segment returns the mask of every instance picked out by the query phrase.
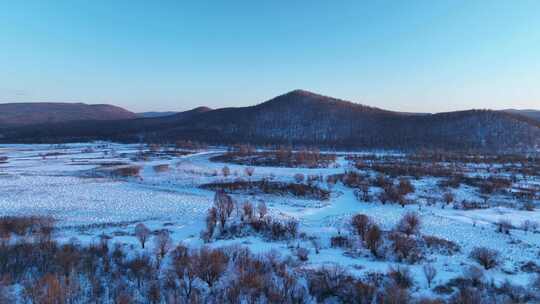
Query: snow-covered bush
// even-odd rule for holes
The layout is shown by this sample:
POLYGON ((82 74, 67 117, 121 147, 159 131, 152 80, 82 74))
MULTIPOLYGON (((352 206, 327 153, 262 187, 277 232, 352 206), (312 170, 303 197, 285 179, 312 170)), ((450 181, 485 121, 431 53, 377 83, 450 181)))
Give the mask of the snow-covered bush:
POLYGON ((409 268, 407 267, 397 266, 396 268, 390 267, 387 274, 396 286, 402 289, 407 289, 411 288, 414 284, 414 282, 413 277, 409 268))
POLYGON ((398 261, 402 262, 415 263, 419 261, 423 258, 423 254, 421 244, 416 238, 410 237, 399 232, 392 232, 388 237, 392 244, 392 249, 394 254, 398 261))
POLYGON ((420 217, 417 213, 413 212, 408 212, 403 215, 403 216, 397 225, 396 230, 401 232, 407 235, 408 236, 415 234, 419 234, 420 233, 421 221, 420 217))
POLYGON ((471 252, 469 256, 472 259, 482 266, 487 270, 491 269, 499 265, 499 252, 493 249, 488 248, 484 247, 475 247, 471 252))

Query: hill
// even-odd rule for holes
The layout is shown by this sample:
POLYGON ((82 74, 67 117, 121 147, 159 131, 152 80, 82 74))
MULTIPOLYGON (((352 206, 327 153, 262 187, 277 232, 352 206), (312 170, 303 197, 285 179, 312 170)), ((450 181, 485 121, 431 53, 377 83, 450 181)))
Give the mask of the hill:
POLYGON ((527 109, 525 110, 507 109, 508 110, 504 110, 504 111, 509 113, 521 115, 540 122, 540 110, 531 110, 527 109))
POLYGON ((179 112, 171 111, 160 112, 154 111, 150 111, 152 112, 144 112, 136 113, 137 118, 153 118, 169 116, 170 116, 175 114, 179 112))
POLYGON ((55 123, 84 120, 109 120, 132 119, 136 117, 135 114, 122 108, 115 106, 103 104, 89 105, 82 103, 7 103, 5 104, 0 104, 0 126, 18 126, 55 123))
POLYGON ((200 108, 164 117, 116 121, 104 123, 82 122, 44 125, 39 128, 32 127, 3 130, 4 141, 74 141, 98 139, 133 141, 144 139, 148 141, 171 142, 178 140, 192 140, 218 144, 238 143, 303 145, 324 147, 351 148, 419 149, 423 148, 461 150, 467 149, 502 150, 531 150, 540 146, 540 123, 524 116, 506 112, 486 110, 474 110, 444 113, 415 115, 408 113, 395 112, 367 106, 302 90, 295 90, 254 106, 216 109, 200 108))

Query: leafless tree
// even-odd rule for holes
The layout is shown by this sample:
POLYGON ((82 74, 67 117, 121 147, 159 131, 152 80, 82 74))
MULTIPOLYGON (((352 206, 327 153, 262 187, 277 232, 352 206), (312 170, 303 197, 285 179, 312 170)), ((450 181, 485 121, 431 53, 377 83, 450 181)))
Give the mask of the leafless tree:
POLYGON ((268 211, 266 205, 264 201, 260 201, 257 207, 259 214, 260 218, 264 218, 266 215, 268 211))
POLYGON ((353 216, 351 220, 351 225, 355 233, 359 235, 362 241, 364 241, 366 236, 366 234, 369 228, 372 224, 372 221, 367 215, 363 214, 358 214, 354 216, 353 216))
POLYGON ((379 248, 382 242, 382 234, 381 230, 378 225, 374 224, 372 224, 369 228, 366 235, 366 246, 376 258, 378 255, 379 248))
POLYGON ((142 223, 140 223, 136 225, 135 230, 135 234, 141 245, 144 250, 145 246, 145 245, 150 235, 151 231, 142 223))
POLYGON ((218 249, 211 249, 207 247, 202 247, 199 251, 199 259, 198 261, 199 263, 196 269, 198 277, 208 284, 209 287, 212 287, 217 280, 222 276, 227 266, 228 260, 228 256, 222 251, 218 249))
POLYGON ((214 206, 216 210, 216 214, 218 219, 220 223, 221 229, 224 229, 227 220, 230 216, 234 209, 234 202, 231 197, 222 191, 217 191, 214 197, 214 206))
POLYGON ((431 288, 431 285, 433 281, 437 274, 437 271, 435 267, 431 264, 425 264, 423 267, 423 272, 425 277, 428 284, 428 288, 431 288))
POLYGON ((168 252, 172 249, 172 240, 170 236, 170 234, 168 230, 160 230, 154 237, 154 242, 155 250, 158 255, 162 260, 168 252))
POLYGON ((454 200, 454 196, 451 191, 450 193, 449 191, 443 194, 443 199, 444 201, 447 205, 453 202, 454 200))
POLYGON ((221 169, 222 173, 222 174, 225 178, 229 176, 231 172, 228 166, 225 166, 221 169))
POLYGON ((249 202, 245 202, 242 207, 243 211, 243 214, 246 219, 250 221, 253 217, 253 205, 249 202))
POLYGON ((255 169, 254 167, 246 167, 244 170, 246 177, 247 175, 250 179, 253 176, 255 169))

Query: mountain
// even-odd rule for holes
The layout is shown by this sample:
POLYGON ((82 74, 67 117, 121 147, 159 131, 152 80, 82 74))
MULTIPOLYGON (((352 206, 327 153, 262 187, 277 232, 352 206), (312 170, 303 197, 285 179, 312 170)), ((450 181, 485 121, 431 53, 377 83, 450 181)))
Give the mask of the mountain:
POLYGON ((177 117, 181 116, 190 115, 194 113, 199 113, 206 112, 212 110, 212 109, 207 107, 201 106, 188 111, 182 112, 173 111, 155 112, 148 112, 136 113, 137 117, 140 118, 155 118, 171 116, 176 115, 177 117))
POLYGON ((137 118, 153 118, 169 116, 170 116, 175 114, 179 112, 171 111, 166 111, 162 112, 146 112, 136 113, 137 118))
POLYGON ((122 108, 115 106, 103 104, 89 105, 82 103, 7 103, 5 104, 0 104, 0 126, 17 126, 75 121, 82 120, 108 120, 131 119, 136 118, 135 114, 122 108))
MULTIPOLYGON (((142 118, 111 120, 84 120, 70 121, 55 123, 44 123, 36 125, 29 125, 4 127, 0 126, 0 142, 26 142, 30 143, 43 142, 66 142, 79 141, 108 140, 125 141, 129 142, 138 141, 143 137, 147 137, 154 133, 158 134, 163 131, 175 128, 184 121, 192 117, 212 110, 206 107, 199 107, 188 111, 182 112, 167 116, 152 118, 142 118)), ((159 135, 151 135, 155 137, 159 135)))
POLYGON ((241 143, 264 144, 285 144, 358 149, 364 148, 411 149, 430 148, 460 150, 468 149, 499 150, 531 150, 540 146, 540 123, 524 116, 505 112, 485 110, 474 110, 433 114, 400 113, 363 105, 302 90, 295 90, 254 106, 216 109, 199 108, 169 116, 153 118, 113 121, 103 123, 83 122, 44 125, 39 127, 14 128, 0 131, 4 142, 15 141, 75 141, 101 139, 128 141, 137 141, 143 138, 148 141, 171 142, 178 140, 188 140, 219 144, 241 143))
POLYGON ((506 109, 508 110, 502 110, 505 112, 521 115, 540 122, 540 110, 532 110, 528 109, 524 110, 510 109, 506 109))
POLYGON ((508 149, 528 149, 540 145, 540 127, 538 123, 518 115, 486 110, 474 110, 434 114, 415 115, 390 111, 358 104, 301 90, 296 90, 251 107, 219 109, 201 114, 185 121, 174 129, 164 130, 161 134, 170 138, 192 138, 195 133, 200 140, 229 143, 237 142, 314 145, 353 148, 386 148, 409 149, 426 148, 503 150, 508 149))

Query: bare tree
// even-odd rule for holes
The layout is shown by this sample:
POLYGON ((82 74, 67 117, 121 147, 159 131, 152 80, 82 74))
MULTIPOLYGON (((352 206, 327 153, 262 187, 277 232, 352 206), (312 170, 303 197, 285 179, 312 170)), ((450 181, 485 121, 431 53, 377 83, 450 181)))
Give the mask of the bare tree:
POLYGON ((242 207, 243 211, 243 215, 245 216, 247 220, 251 220, 253 216, 253 205, 249 202, 245 202, 242 207))
POLYGON ((257 207, 259 214, 260 218, 264 218, 266 215, 268 211, 265 203, 263 202, 265 201, 260 201, 257 207))
POLYGON ((203 239, 207 242, 211 239, 214 233, 215 228, 217 221, 217 210, 215 207, 211 207, 208 211, 206 219, 206 230, 203 234, 203 239))
POLYGON ((369 184, 367 182, 363 182, 359 184, 360 188, 361 192, 362 190, 363 198, 362 196, 363 201, 369 201, 369 184))
POLYGON ((431 285, 433 281, 437 274, 437 270, 436 269, 433 265, 429 264, 425 264, 423 267, 423 272, 425 276, 426 280, 428 284, 428 288, 431 288, 431 285))
POLYGON ((161 230, 158 234, 155 235, 154 240, 154 244, 156 253, 158 254, 161 259, 163 259, 168 252, 172 249, 172 239, 171 239, 169 231, 165 230, 161 230))
POLYGON ((446 204, 448 205, 454 201, 454 194, 453 196, 452 192, 445 192, 443 195, 443 199, 446 204))
POLYGON ((362 241, 364 241, 366 236, 366 234, 369 228, 372 224, 372 221, 367 215, 363 214, 358 214, 354 216, 353 216, 351 220, 351 225, 355 233, 357 233, 360 237, 362 241))
POLYGON ((228 166, 224 166, 221 170, 222 171, 222 175, 225 177, 228 177, 229 176, 231 172, 228 166))
POLYGON ((254 167, 246 167, 244 170, 246 177, 247 175, 250 179, 253 176, 255 169, 254 167))
POLYGON ((372 224, 368 230, 366 236, 366 246, 371 252, 375 257, 378 257, 378 250, 382 242, 382 234, 381 230, 378 225, 374 224, 372 224))
POLYGON ((234 202, 231 197, 222 191, 217 191, 214 197, 214 206, 220 223, 221 229, 224 229, 227 220, 233 212, 234 208, 234 202))
POLYGON ((135 234, 141 245, 144 250, 145 246, 145 245, 150 235, 151 231, 142 223, 140 223, 136 225, 135 230, 135 234))
POLYGON ((227 266, 228 260, 228 256, 222 251, 218 249, 210 249, 207 247, 202 247, 199 251, 199 264, 197 268, 198 277, 208 284, 209 287, 212 287, 215 282, 222 276, 227 266))

